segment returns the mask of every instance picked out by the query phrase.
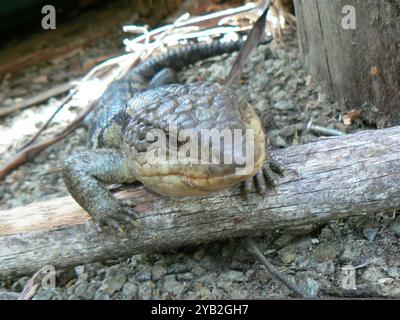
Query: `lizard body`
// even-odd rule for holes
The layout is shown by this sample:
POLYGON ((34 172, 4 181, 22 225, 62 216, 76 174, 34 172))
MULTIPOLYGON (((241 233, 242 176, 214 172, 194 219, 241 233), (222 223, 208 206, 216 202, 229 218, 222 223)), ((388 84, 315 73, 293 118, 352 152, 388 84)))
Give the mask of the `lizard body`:
POLYGON ((73 153, 65 162, 63 173, 64 180, 68 190, 77 202, 88 212, 99 225, 109 225, 119 229, 121 224, 132 221, 132 211, 116 199, 106 187, 107 184, 140 181, 146 187, 160 194, 170 196, 188 196, 208 194, 234 185, 255 176, 260 188, 264 188, 262 178, 272 181, 272 171, 281 171, 277 165, 263 165, 266 158, 266 144, 261 122, 251 106, 231 89, 218 84, 208 83, 182 84, 170 84, 175 81, 173 71, 169 68, 179 69, 196 61, 227 52, 237 51, 243 45, 241 40, 228 43, 215 42, 208 44, 181 48, 149 60, 134 68, 123 78, 112 83, 100 99, 97 107, 90 118, 89 134, 90 138, 89 149, 73 153), (149 153, 155 141, 148 141, 148 135, 154 131, 164 133, 166 138, 164 142, 168 157, 184 148, 185 144, 178 141, 175 150, 170 145, 179 135, 187 130, 199 138, 204 129, 234 132, 240 130, 239 140, 243 143, 239 149, 235 149, 233 141, 219 138, 220 144, 198 143, 199 153, 194 156, 190 151, 190 159, 195 161, 179 158, 173 163, 161 158, 160 162, 154 163, 149 160, 149 153), (253 153, 252 166, 245 173, 237 174, 237 170, 243 168, 243 162, 237 161, 236 153, 242 153, 246 146, 250 146, 253 153), (199 158, 203 153, 212 155, 207 158, 210 163, 202 163, 199 158), (253 134, 251 139, 244 134, 249 129, 253 134))

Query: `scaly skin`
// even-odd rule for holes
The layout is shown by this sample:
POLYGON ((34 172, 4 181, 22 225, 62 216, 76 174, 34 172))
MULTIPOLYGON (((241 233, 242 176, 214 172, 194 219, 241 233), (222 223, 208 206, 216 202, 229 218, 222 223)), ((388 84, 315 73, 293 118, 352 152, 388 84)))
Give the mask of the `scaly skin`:
MULTIPOLYGON (((158 85, 175 81, 173 71, 167 68, 172 66, 177 69, 199 60, 225 52, 230 52, 240 49, 241 41, 225 44, 215 43, 174 50, 166 55, 148 61, 129 72, 126 77, 113 83, 105 92, 91 118, 90 132, 90 149, 73 153, 65 162, 63 173, 65 183, 70 193, 79 204, 90 213, 99 226, 108 225, 121 230, 121 224, 133 221, 134 212, 116 199, 105 186, 112 183, 130 183, 138 180, 146 187, 160 194, 170 196, 191 196, 212 193, 245 181, 254 176, 260 190, 265 190, 265 180, 273 181, 272 171, 281 171, 278 165, 263 165, 266 157, 266 144, 261 122, 250 105, 230 89, 220 85, 208 83, 158 85), (236 170, 244 167, 232 154, 232 144, 227 140, 221 141, 221 148, 217 154, 222 158, 227 155, 232 156, 234 161, 230 163, 193 164, 181 160, 174 164, 168 163, 166 159, 155 164, 149 160, 148 153, 154 145, 146 137, 155 128, 166 134, 169 141, 189 128, 193 134, 199 135, 202 129, 234 130, 241 129, 243 133, 239 136, 243 145, 254 147, 254 165, 244 174, 238 175, 236 170), (244 134, 246 129, 253 129, 254 139, 248 140, 244 134), (176 134, 172 129, 175 125, 176 134)), ((198 155, 191 158, 197 160, 205 152, 213 153, 217 147, 199 144, 198 155)), ((167 143, 167 150, 172 154, 172 150, 167 143)), ((183 150, 181 144, 177 150, 183 150)))

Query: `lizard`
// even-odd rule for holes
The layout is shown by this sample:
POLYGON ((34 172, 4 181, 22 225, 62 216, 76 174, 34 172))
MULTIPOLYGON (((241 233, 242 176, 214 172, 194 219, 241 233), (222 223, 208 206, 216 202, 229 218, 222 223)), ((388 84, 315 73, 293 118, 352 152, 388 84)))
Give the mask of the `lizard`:
MULTIPOLYGON (((63 177, 67 189, 74 199, 89 213, 100 230, 105 226, 122 231, 122 226, 134 222, 136 215, 131 205, 116 199, 106 185, 140 182, 147 188, 161 195, 168 196, 196 196, 209 194, 242 183, 246 192, 255 184, 260 192, 265 193, 269 186, 275 186, 276 174, 284 173, 281 164, 268 156, 265 135, 261 122, 251 105, 231 89, 220 84, 205 82, 189 84, 176 84, 175 72, 186 66, 210 57, 239 50, 245 40, 240 39, 224 43, 216 40, 206 44, 195 44, 171 50, 156 57, 147 60, 132 69, 122 78, 111 83, 100 98, 98 103, 88 118, 89 128, 89 144, 87 149, 73 152, 64 162, 63 177), (244 143, 239 151, 243 151, 244 145, 252 147, 254 164, 245 174, 237 174, 237 170, 243 167, 243 163, 235 160, 226 163, 178 161, 172 164, 165 159, 155 163, 149 161, 148 153, 154 143, 148 142, 148 133, 156 129, 164 133, 171 142, 181 132, 188 129, 198 135, 202 129, 232 130, 240 130, 239 140, 244 143), (249 129, 253 132, 252 139, 246 137, 244 132, 249 129), (175 131, 170 128, 175 125, 175 131)), ((233 144, 224 140, 217 151, 211 143, 201 144, 200 151, 221 157, 227 155, 235 159, 233 144)), ((183 147, 182 143, 176 147, 178 151, 183 147)), ((166 151, 172 153, 167 144, 166 151)))

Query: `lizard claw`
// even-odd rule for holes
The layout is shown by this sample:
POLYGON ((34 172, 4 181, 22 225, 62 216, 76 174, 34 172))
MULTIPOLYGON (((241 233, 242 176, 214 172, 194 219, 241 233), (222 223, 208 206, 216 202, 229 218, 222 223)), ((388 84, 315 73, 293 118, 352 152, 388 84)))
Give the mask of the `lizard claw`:
POLYGON ((119 233, 126 233, 126 229, 131 225, 134 225, 135 221, 137 217, 136 213, 132 207, 132 201, 128 200, 118 200, 120 206, 116 212, 112 212, 104 216, 94 218, 96 222, 95 227, 98 232, 104 232, 105 228, 113 230, 119 233))
POLYGON ((252 183, 251 179, 247 179, 249 180, 244 181, 242 185, 243 191, 243 192, 245 195, 248 201, 250 199, 249 195, 250 195, 252 188, 252 183))
POLYGON ((285 169, 282 163, 275 159, 271 158, 268 159, 269 168, 274 172, 278 174, 283 175, 285 170, 285 169))
POLYGON ((284 171, 283 165, 278 161, 274 159, 270 158, 265 162, 260 170, 253 178, 248 180, 243 183, 244 191, 247 197, 251 191, 255 188, 261 195, 265 195, 268 190, 272 187, 272 188, 276 186, 277 182, 276 174, 283 175, 284 171))

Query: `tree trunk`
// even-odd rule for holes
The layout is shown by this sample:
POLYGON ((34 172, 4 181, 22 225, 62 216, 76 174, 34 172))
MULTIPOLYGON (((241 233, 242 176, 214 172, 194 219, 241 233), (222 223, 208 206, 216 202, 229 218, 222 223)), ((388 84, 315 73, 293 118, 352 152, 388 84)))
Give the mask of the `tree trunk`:
POLYGON ((301 58, 315 80, 320 83, 329 96, 345 104, 350 109, 364 110, 370 122, 376 122, 376 112, 370 112, 376 110, 379 116, 378 127, 400 124, 400 41, 400 0, 294 0, 297 19, 301 58), (355 29, 345 29, 352 28, 353 21, 355 29))
POLYGON ((205 197, 175 199, 162 197, 141 188, 120 192, 119 197, 134 199, 138 216, 135 226, 125 234, 107 233, 97 233, 87 214, 69 197, 50 200, 8 210, 0 211, 0 275, 31 274, 49 263, 57 268, 89 263, 94 261, 126 256, 145 251, 152 251, 215 240, 254 234, 261 231, 316 223, 370 213, 392 211, 400 208, 400 126, 388 129, 368 131, 341 137, 326 139, 311 144, 294 146, 271 152, 272 156, 282 162, 286 169, 285 176, 279 179, 278 186, 263 196, 253 193, 248 201, 236 188, 205 197))

